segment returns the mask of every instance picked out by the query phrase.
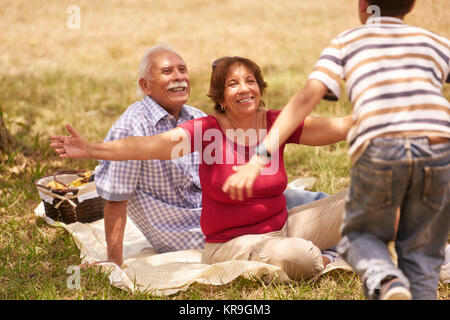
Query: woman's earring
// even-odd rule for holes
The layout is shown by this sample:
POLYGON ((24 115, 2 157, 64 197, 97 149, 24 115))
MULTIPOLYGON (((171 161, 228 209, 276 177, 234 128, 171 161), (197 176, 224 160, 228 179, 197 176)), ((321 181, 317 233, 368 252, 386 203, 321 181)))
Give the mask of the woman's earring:
POLYGON ((225 112, 226 108, 222 105, 220 105, 222 111, 225 112))

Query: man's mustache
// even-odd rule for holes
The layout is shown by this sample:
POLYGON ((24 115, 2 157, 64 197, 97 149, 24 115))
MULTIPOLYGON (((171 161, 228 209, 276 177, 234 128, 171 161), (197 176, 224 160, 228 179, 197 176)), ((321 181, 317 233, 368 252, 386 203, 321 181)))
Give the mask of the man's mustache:
POLYGON ((168 90, 176 88, 178 88, 182 87, 183 88, 187 88, 188 86, 188 85, 187 81, 177 81, 170 83, 167 87, 168 90))

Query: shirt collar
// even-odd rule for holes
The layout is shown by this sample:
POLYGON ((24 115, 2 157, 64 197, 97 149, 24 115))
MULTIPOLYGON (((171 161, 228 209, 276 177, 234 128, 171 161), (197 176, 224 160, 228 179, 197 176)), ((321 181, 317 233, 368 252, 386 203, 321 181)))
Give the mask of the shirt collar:
POLYGON ((187 106, 185 105, 184 104, 180 111, 179 119, 182 119, 187 121, 190 120, 195 119, 195 116, 190 112, 189 111, 187 106))
POLYGON ((401 19, 393 17, 384 16, 378 17, 372 16, 367 19, 366 24, 373 24, 378 22, 381 24, 405 24, 405 22, 401 19))
MULTIPOLYGON (((146 95, 141 101, 151 114, 151 118, 155 126, 156 126, 158 122, 167 117, 170 119, 174 117, 171 115, 153 99, 150 96, 146 95)), ((180 112, 178 119, 178 123, 185 122, 180 120, 191 120, 195 118, 192 114, 190 114, 186 106, 187 105, 183 105, 180 112)))

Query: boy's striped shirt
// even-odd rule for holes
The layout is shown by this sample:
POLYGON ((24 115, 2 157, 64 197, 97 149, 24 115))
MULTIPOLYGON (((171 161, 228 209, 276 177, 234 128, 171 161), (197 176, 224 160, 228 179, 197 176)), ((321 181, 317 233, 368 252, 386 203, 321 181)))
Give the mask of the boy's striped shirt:
POLYGON ((371 19, 364 25, 345 32, 336 37, 324 51, 309 78, 320 80, 330 89, 326 99, 339 99, 342 81, 346 81, 346 90, 353 109, 354 124, 347 137, 350 146, 349 153, 354 162, 361 152, 366 141, 385 133, 420 131, 437 131, 439 136, 450 137, 450 103, 442 94, 443 83, 450 82, 450 44, 449 40, 417 27, 406 25, 398 18, 381 17, 378 24, 371 19))

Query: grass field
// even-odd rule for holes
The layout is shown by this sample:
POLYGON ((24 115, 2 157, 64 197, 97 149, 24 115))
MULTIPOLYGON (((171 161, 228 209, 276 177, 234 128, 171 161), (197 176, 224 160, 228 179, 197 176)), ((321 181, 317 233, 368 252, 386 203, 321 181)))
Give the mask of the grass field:
MULTIPOLYGON (((137 65, 145 49, 157 43, 169 44, 181 53, 188 65, 192 83, 190 104, 207 112, 212 111, 212 104, 206 96, 212 60, 225 55, 239 55, 251 58, 261 66, 269 86, 265 100, 271 108, 282 108, 289 98, 305 81, 321 51, 337 33, 358 25, 356 0, 283 0, 179 0, 172 2, 161 0, 144 1, 132 0, 89 1, 3 0, 0 20, 0 111, 10 131, 34 151, 32 156, 24 156, 17 150, 10 150, 0 156, 0 299, 161 299, 144 293, 130 293, 111 287, 106 276, 92 268, 82 271, 81 288, 77 290, 66 289, 67 267, 80 263, 79 252, 74 242, 65 231, 50 227, 35 217, 33 211, 40 200, 33 183, 38 178, 61 169, 93 169, 95 161, 59 160, 49 149, 49 135, 63 132, 63 124, 69 122, 84 133, 88 139, 102 140, 109 128, 126 107, 135 101, 137 65), (72 13, 66 11, 70 5, 77 5, 80 10, 80 28, 70 29, 72 13)), ((259 282, 240 278, 228 285, 216 287, 195 284, 187 291, 164 299, 363 299, 359 278, 352 274, 336 272, 321 278, 317 282, 267 286, 259 282)), ((296 146, 286 150, 286 166, 290 180, 302 176, 317 177, 316 190, 334 193, 349 185, 349 165, 346 142, 331 146, 316 148, 296 146)), ((415 10, 405 21, 418 25, 450 38, 450 2, 446 0, 418 0, 415 10)), ((346 98, 337 103, 322 102, 313 114, 327 116, 348 114, 351 110, 346 98)), ((439 299, 449 300, 449 285, 439 284, 439 299)), ((445 96, 450 99, 450 86, 445 87, 445 96)))

